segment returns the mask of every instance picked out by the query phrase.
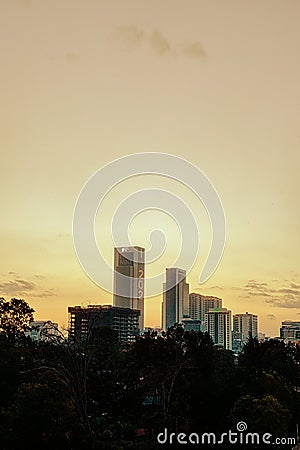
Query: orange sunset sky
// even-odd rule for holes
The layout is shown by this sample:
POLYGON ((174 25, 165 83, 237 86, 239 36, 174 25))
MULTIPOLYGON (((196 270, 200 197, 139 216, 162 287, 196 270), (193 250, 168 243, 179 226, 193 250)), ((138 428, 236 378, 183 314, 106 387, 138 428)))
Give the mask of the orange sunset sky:
MULTIPOLYGON (((209 248, 211 235, 204 209, 191 194, 172 181, 153 176, 129 180, 111 192, 97 218, 97 238, 108 259, 112 257, 112 243, 109 237, 109 225, 114 209, 124 196, 146 186, 162 186, 181 195, 197 216, 201 237, 201 247, 198 260, 188 276, 191 291, 222 297, 224 306, 236 313, 248 311, 259 315, 259 330, 277 337, 281 320, 300 320, 299 213, 300 119, 300 2, 296 0, 154 0, 150 1, 134 0, 0 0, 1 98, 1 147, 0 295, 7 299, 13 296, 25 298, 35 309, 35 319, 50 319, 67 328, 67 305, 93 303, 112 304, 112 296, 95 285, 83 271, 76 257, 72 239, 72 218, 76 200, 83 185, 96 170, 113 160, 129 154, 143 152, 164 152, 179 156, 191 162, 206 174, 217 190, 223 203, 227 224, 227 240, 224 255, 218 268, 208 282, 200 286, 197 281, 209 248)), ((158 212, 144 212, 133 221, 130 233, 134 244, 147 246, 150 229, 166 227, 168 251, 163 260, 157 262, 161 270, 172 264, 178 241, 178 229, 158 212)), ((149 326, 160 325, 161 297, 145 299, 145 323, 149 326)))

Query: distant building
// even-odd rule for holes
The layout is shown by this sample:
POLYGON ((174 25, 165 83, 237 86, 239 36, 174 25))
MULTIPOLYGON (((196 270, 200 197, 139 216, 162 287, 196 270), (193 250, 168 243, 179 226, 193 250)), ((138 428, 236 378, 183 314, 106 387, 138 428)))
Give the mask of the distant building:
POLYGON ((196 320, 201 320, 201 331, 205 331, 205 315, 208 313, 209 309, 222 308, 222 299, 217 297, 211 296, 207 296, 197 293, 189 293, 189 310, 188 314, 191 319, 196 320))
POLYGON ((265 333, 261 332, 260 332, 258 334, 258 339, 259 341, 263 341, 268 338, 266 336, 265 333))
POLYGON ((114 249, 114 288, 113 305, 116 307, 127 308, 140 311, 139 324, 139 329, 144 330, 144 286, 145 264, 145 249, 137 246, 133 246, 131 247, 118 247, 114 249))
POLYGON ((68 308, 69 318, 69 339, 79 342, 87 338, 87 337, 93 328, 105 326, 111 328, 117 332, 118 337, 121 342, 132 342, 139 333, 139 323, 140 311, 121 307, 116 307, 109 305, 90 305, 87 307, 76 306, 68 308))
POLYGON ((35 341, 49 341, 53 340, 53 338, 59 335, 58 326, 58 324, 49 320, 47 321, 35 321, 31 322, 29 326, 29 330, 25 332, 25 336, 30 336, 31 339, 35 341))
POLYGON ((194 331, 198 332, 203 331, 202 327, 202 323, 200 320, 194 319, 184 319, 182 320, 182 324, 183 326, 185 331, 194 331))
POLYGON ((231 311, 226 308, 215 308, 209 310, 205 317, 206 330, 210 335, 216 345, 223 346, 225 349, 232 350, 232 324, 231 311))
POLYGON ((162 316, 162 326, 165 331, 176 323, 181 323, 183 318, 189 318, 189 285, 186 281, 186 271, 179 268, 166 268, 166 281, 163 285, 163 293, 162 316))
POLYGON ((161 335, 163 331, 163 329, 162 328, 157 326, 158 327, 145 327, 144 329, 144 333, 156 333, 157 335, 161 335))
POLYGON ((245 345, 249 338, 258 338, 258 320, 257 315, 251 314, 247 312, 243 314, 237 314, 233 315, 233 351, 241 351, 244 345, 245 345))
POLYGON ((300 344, 300 321, 283 321, 280 330, 280 338, 285 340, 285 342, 298 343, 300 344))

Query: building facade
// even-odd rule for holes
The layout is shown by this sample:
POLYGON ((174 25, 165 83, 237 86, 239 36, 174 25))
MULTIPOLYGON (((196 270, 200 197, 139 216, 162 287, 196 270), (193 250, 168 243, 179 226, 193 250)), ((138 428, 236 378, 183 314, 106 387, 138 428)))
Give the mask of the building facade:
POLYGON ((201 294, 195 293, 189 293, 189 317, 194 320, 200 320, 202 325, 202 331, 205 331, 205 316, 210 309, 218 308, 222 308, 222 299, 217 297, 211 296, 206 296, 201 294))
POLYGON ((257 315, 251 314, 247 312, 243 314, 237 314, 233 315, 233 344, 237 350, 241 350, 249 338, 258 338, 258 319, 257 315))
POLYGON ((280 338, 285 340, 287 342, 296 343, 300 343, 300 321, 283 321, 280 330, 280 338))
POLYGON ((123 343, 133 342, 139 334, 139 323, 140 311, 129 308, 121 308, 108 305, 90 305, 87 307, 76 306, 68 308, 69 318, 69 338, 75 342, 78 343, 88 338, 94 327, 109 327, 116 331, 119 340, 123 343))
POLYGON ((25 335, 30 337, 32 340, 37 341, 51 341, 55 338, 59 336, 58 323, 55 323, 49 320, 46 321, 34 321, 30 323, 29 328, 30 329, 25 332, 25 335))
POLYGON ((223 347, 228 350, 232 350, 232 318, 231 311, 226 308, 215 308, 209 310, 205 316, 205 320, 206 330, 212 338, 215 344, 223 347))
POLYGON ((184 319, 182 320, 182 324, 183 326, 185 331, 189 331, 202 332, 203 330, 202 323, 200 320, 194 319, 184 319))
POLYGON ((166 268, 166 281, 163 285, 162 321, 162 327, 165 331, 176 323, 181 323, 183 319, 189 317, 189 285, 186 281, 186 271, 179 268, 166 268))
POLYGON ((127 308, 140 311, 139 324, 139 328, 142 332, 144 328, 144 287, 145 265, 145 249, 137 246, 131 247, 120 247, 114 248, 114 285, 113 306, 121 308, 127 308))

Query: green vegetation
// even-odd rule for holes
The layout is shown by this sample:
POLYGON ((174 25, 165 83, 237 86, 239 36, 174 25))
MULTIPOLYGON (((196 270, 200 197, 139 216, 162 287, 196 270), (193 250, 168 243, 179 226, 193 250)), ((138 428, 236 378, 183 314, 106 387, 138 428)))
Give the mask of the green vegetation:
POLYGON ((296 424, 300 416, 300 378, 299 373, 300 349, 275 340, 261 342, 251 339, 237 359, 231 352, 214 346, 209 334, 197 332, 185 332, 181 326, 174 326, 163 336, 149 333, 137 339, 135 343, 126 347, 120 345, 114 332, 107 328, 96 328, 86 341, 76 346, 60 337, 53 337, 47 341, 37 343, 24 336, 24 331, 32 318, 33 311, 25 301, 13 299, 10 303, 1 298, 0 309, 0 434, 1 450, 17 450, 27 448, 53 449, 60 448, 77 450, 92 449, 153 449, 161 447, 156 442, 156 435, 166 427, 174 432, 197 433, 210 432, 221 433, 231 429, 236 431, 236 422, 245 421, 248 425, 248 430, 255 432, 269 432, 280 437, 295 436, 296 424))

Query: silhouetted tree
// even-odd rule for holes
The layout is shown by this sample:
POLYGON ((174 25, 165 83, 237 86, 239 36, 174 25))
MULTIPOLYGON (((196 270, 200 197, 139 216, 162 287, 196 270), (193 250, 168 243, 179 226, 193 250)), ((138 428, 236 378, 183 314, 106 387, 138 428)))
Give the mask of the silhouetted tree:
POLYGON ((5 334, 8 337, 13 340, 24 334, 24 333, 28 328, 31 321, 33 321, 33 315, 34 311, 25 300, 13 298, 9 301, 7 301, 3 298, 0 298, 0 332, 5 334))

